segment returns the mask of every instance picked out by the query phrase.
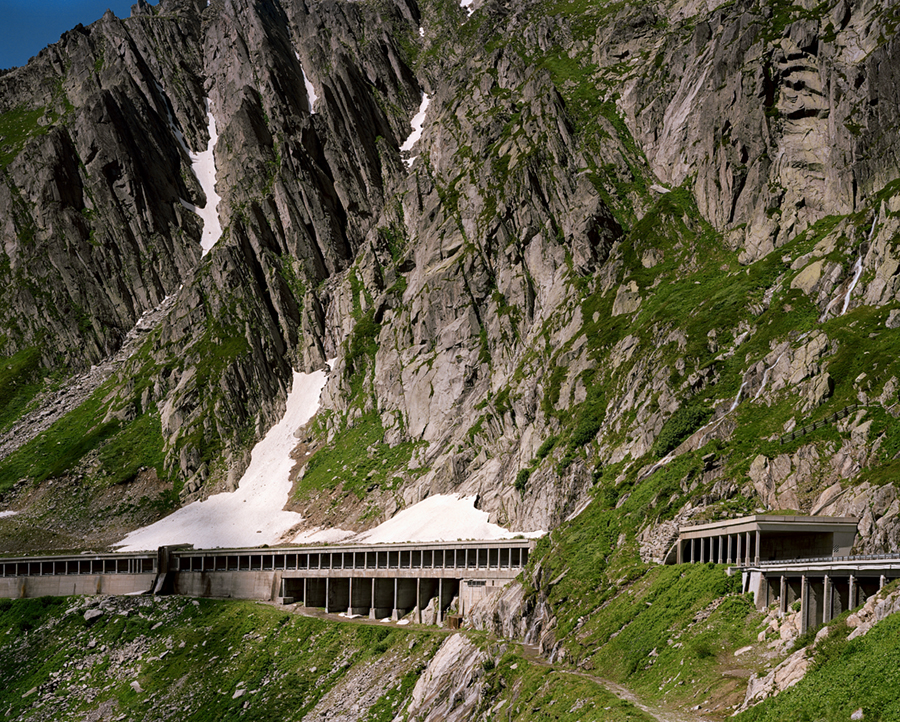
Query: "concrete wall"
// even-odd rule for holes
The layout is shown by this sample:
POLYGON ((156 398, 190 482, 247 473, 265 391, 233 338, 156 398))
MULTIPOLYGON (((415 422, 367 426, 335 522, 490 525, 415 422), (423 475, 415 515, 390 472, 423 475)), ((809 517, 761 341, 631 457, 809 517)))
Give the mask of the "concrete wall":
POLYGON ((280 590, 281 572, 263 571, 255 572, 243 571, 241 572, 209 572, 179 573, 174 575, 173 593, 188 596, 244 599, 273 600, 277 597, 280 590))
POLYGON ((150 590, 156 577, 154 574, 112 574, 108 575, 72 575, 21 577, 0 577, 0 597, 9 598, 31 598, 45 596, 57 596, 107 594, 123 595, 144 593, 150 590))
POLYGON ((464 615, 470 611, 473 605, 485 597, 499 593, 507 583, 507 580, 489 579, 473 579, 471 580, 462 580, 460 584, 459 595, 460 614, 464 615))

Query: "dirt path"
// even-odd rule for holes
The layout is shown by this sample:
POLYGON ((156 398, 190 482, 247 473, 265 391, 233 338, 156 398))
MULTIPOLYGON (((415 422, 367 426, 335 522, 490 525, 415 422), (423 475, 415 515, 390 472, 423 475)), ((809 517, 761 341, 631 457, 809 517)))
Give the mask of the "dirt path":
POLYGON ((660 722, 714 722, 708 718, 682 711, 676 711, 644 703, 637 695, 627 688, 611 681, 582 671, 556 667, 540 655, 538 648, 534 645, 521 644, 523 655, 528 661, 551 669, 557 672, 575 675, 591 680, 607 689, 620 699, 628 702, 660 722))
MULTIPOLYGON (((620 699, 630 703, 659 722, 715 722, 713 719, 694 714, 688 711, 677 711, 645 703, 637 695, 627 688, 609 680, 578 670, 555 666, 539 654, 538 646, 516 643, 522 649, 523 657, 531 663, 547 668, 555 672, 575 675, 592 681, 607 689, 620 699)), ((327 613, 321 608, 304 608, 291 605, 283 608, 302 615, 337 622, 385 626, 388 622, 361 617, 350 618, 333 613, 327 613)), ((441 628, 411 624, 405 627, 411 631, 421 631, 438 632, 447 635, 460 631, 441 628)), ((396 622, 390 623, 396 627, 396 622)))

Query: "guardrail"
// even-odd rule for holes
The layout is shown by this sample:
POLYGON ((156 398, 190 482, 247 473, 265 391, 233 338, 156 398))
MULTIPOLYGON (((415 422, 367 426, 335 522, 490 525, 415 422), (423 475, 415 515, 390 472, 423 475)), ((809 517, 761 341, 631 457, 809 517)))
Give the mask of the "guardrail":
POLYGON ((838 556, 816 557, 775 560, 766 560, 750 566, 776 566, 788 564, 803 564, 829 562, 864 561, 874 561, 890 559, 900 561, 900 553, 888 553, 890 554, 838 556))
POLYGON ((861 407, 858 403, 853 405, 846 406, 842 409, 812 424, 795 429, 788 433, 781 436, 779 440, 779 444, 784 444, 806 435, 837 421, 845 418, 856 411, 861 407))

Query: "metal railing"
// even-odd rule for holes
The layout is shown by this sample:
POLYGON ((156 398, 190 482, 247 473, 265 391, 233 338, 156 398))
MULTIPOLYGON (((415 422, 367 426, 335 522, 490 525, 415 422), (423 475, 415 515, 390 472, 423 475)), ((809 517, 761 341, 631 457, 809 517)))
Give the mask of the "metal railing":
POLYGON ((860 404, 855 404, 846 406, 842 409, 812 424, 801 427, 781 436, 779 440, 779 444, 784 444, 806 435, 837 421, 845 418, 856 411, 860 408, 860 404))
POLYGON ((774 566, 790 564, 826 563, 839 562, 869 561, 888 560, 896 560, 900 561, 900 551, 895 553, 871 555, 832 556, 822 557, 815 557, 760 561, 758 564, 753 564, 750 566, 774 566))

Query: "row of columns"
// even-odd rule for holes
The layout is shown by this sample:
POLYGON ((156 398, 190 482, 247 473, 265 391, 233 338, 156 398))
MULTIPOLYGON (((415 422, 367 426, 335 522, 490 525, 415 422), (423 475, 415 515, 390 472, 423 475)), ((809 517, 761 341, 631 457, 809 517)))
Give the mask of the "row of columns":
POLYGON ((742 564, 748 566, 759 563, 759 553, 761 538, 760 531, 746 533, 724 534, 686 540, 687 550, 682 552, 689 563, 704 563, 711 562, 721 564, 742 564))
POLYGON ((78 559, 23 561, 17 561, 6 563, 0 562, 0 577, 27 576, 50 576, 96 574, 149 574, 155 571, 153 557, 131 557, 96 559, 78 559))
POLYGON ((434 598, 438 599, 436 621, 439 625, 443 620, 443 614, 460 590, 460 581, 456 579, 432 578, 301 577, 284 577, 281 583, 281 598, 292 598, 305 607, 324 607, 326 613, 346 612, 351 615, 367 615, 372 619, 383 619, 389 617, 397 621, 412 611, 416 612, 415 621, 421 624, 423 611, 434 598))
POLYGON ((829 575, 818 577, 806 575, 791 577, 782 574, 775 578, 767 578, 762 590, 766 595, 760 606, 764 607, 778 600, 780 613, 786 614, 790 606, 799 599, 801 607, 800 633, 827 623, 845 611, 857 607, 882 588, 886 582, 886 576, 860 578, 854 575, 846 577, 836 577, 829 575), (777 584, 777 599, 774 593, 777 584))
POLYGON ((276 552, 237 554, 219 554, 184 552, 175 552, 179 571, 201 572, 214 571, 259 571, 328 569, 332 570, 347 569, 412 569, 521 569, 527 564, 529 548, 519 546, 499 547, 483 547, 439 549, 412 549, 304 552, 276 552))

